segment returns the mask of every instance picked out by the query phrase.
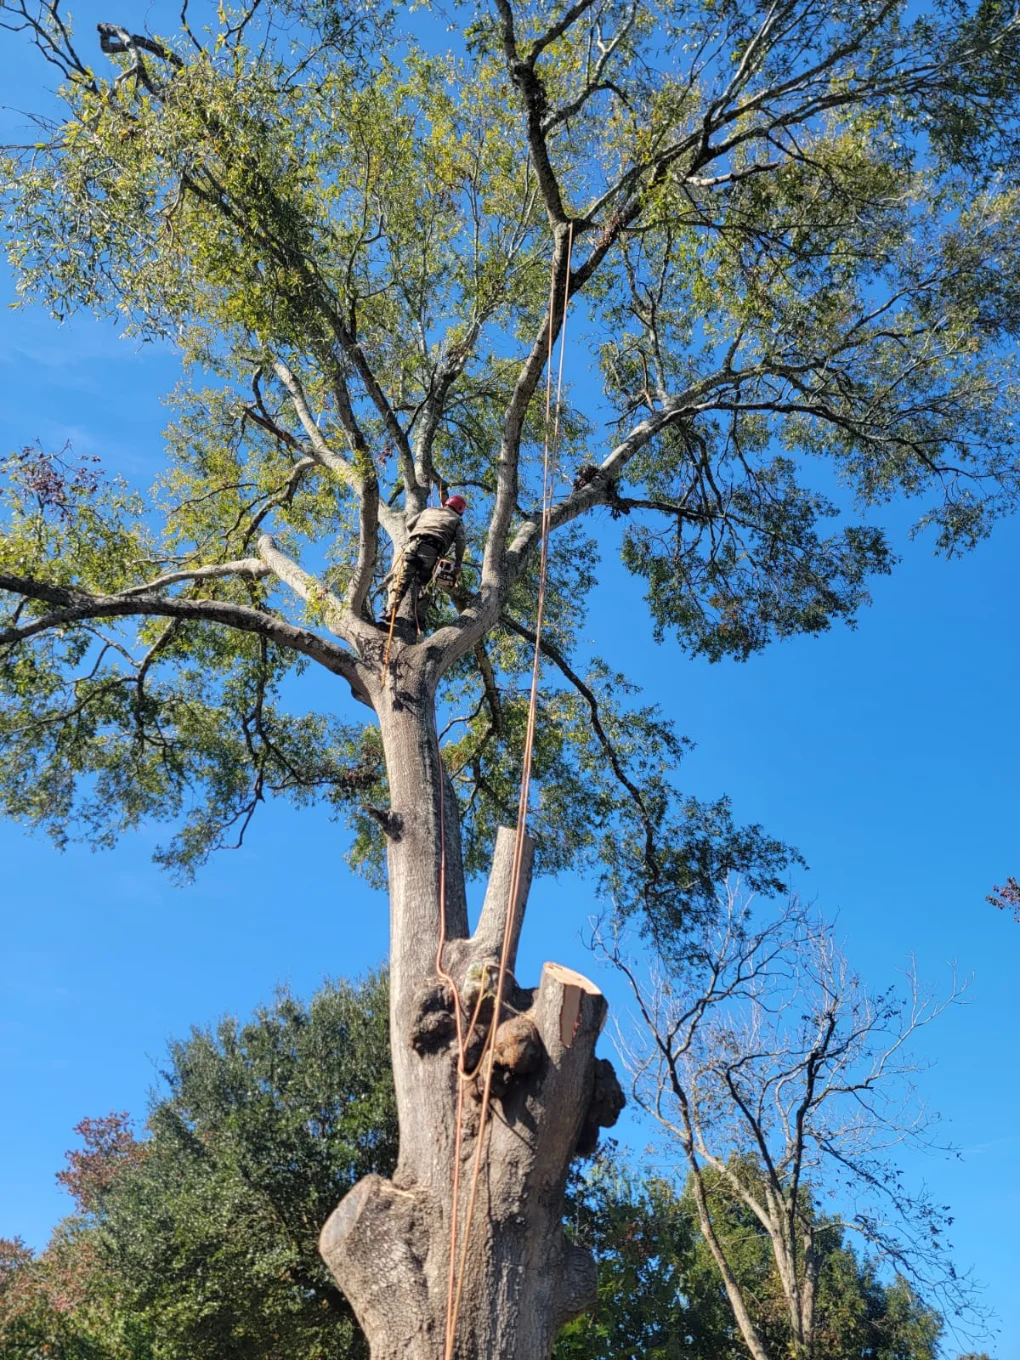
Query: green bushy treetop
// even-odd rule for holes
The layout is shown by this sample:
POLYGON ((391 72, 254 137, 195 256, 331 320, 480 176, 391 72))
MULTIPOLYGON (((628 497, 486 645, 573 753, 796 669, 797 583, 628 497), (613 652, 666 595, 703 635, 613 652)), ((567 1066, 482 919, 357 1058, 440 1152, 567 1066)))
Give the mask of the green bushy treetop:
POLYGON ((404 542, 405 518, 450 487, 469 495, 470 563, 458 603, 434 609, 444 755, 461 806, 468 870, 477 869, 515 806, 535 589, 540 457, 548 432, 540 381, 569 296, 568 384, 554 478, 551 567, 534 820, 545 868, 597 867, 616 902, 674 924, 710 908, 716 885, 733 868, 758 888, 776 888, 790 853, 759 829, 735 826, 727 803, 679 797, 672 779, 684 743, 585 643, 601 556, 616 548, 644 590, 654 634, 697 656, 745 658, 772 641, 852 621, 894 553, 868 510, 906 496, 941 552, 965 550, 1015 505, 1017 490, 1017 18, 1000 0, 940 0, 925 10, 892 0, 704 0, 584 0, 563 10, 542 0, 458 6, 444 30, 354 0, 276 0, 168 14, 163 38, 101 24, 99 53, 80 45, 54 0, 0 0, 0 18, 59 72, 58 105, 3 162, 7 249, 22 294, 63 317, 79 309, 120 319, 133 339, 173 345, 185 363, 156 487, 143 498, 108 473, 30 446, 7 461, 0 539, 0 734, 3 806, 23 822, 104 844, 143 819, 168 819, 176 830, 160 857, 182 874, 240 835, 267 796, 321 800, 351 823, 353 862, 378 875, 382 835, 365 810, 385 785, 380 736, 341 703, 304 703, 296 679, 311 666, 346 679, 360 699, 383 642, 373 622, 383 571, 404 542))

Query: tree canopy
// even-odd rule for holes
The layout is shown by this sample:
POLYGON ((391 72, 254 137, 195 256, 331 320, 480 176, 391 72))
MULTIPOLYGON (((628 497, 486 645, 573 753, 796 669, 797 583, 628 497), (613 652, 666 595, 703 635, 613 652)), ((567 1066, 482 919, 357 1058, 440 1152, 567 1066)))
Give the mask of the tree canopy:
POLYGON ((183 873, 241 834, 265 797, 321 798, 353 824, 352 860, 377 873, 383 834, 367 812, 386 784, 378 733, 332 703, 310 712, 293 680, 311 664, 342 677, 369 703, 382 642, 372 619, 387 555, 406 543, 405 518, 449 487, 469 495, 470 565, 456 607, 438 597, 431 617, 445 756, 463 819, 465 865, 477 869, 515 805, 540 534, 541 452, 551 433, 539 386, 568 304, 567 385, 554 460, 535 827, 546 868, 597 864, 616 903, 675 922, 709 906, 716 883, 733 868, 764 889, 777 886, 789 853, 759 829, 734 826, 727 803, 678 797, 673 780, 683 741, 581 642, 601 554, 615 546, 644 587, 654 633, 695 655, 744 658, 774 640, 852 620, 895 554, 874 519, 852 513, 906 495, 941 552, 964 550, 1016 503, 1016 22, 1008 5, 944 0, 922 13, 891 0, 714 0, 697 7, 652 0, 462 6, 443 35, 398 10, 323 0, 272 0, 183 17, 160 39, 103 23, 98 54, 81 46, 53 0, 2 0, 0 15, 60 72, 60 111, 5 160, 7 247, 23 293, 62 317, 79 308, 121 318, 132 338, 176 345, 187 366, 167 435, 167 468, 145 498, 104 469, 30 446, 8 460, 0 559, 3 799, 27 823, 105 843, 146 817, 176 824, 161 859, 183 873))
POLYGON ((171 1045, 163 1075, 167 1091, 152 1102, 145 1138, 136 1137, 127 1114, 86 1120, 78 1128, 84 1146, 70 1153, 60 1179, 77 1206, 35 1268, 39 1287, 30 1290, 32 1266, 22 1257, 21 1293, 33 1302, 31 1309, 0 1293, 0 1349, 13 1360, 37 1354, 22 1337, 57 1343, 63 1333, 81 1347, 82 1360, 231 1360, 317 1360, 325 1354, 358 1358, 368 1354, 351 1309, 317 1253, 320 1226, 339 1198, 367 1171, 389 1173, 397 1156, 396 1116, 389 1053, 386 978, 372 976, 359 985, 328 984, 305 1005, 284 994, 243 1023, 230 1018, 171 1045))
MULTIPOLYGON (((594 1051, 606 1008, 598 988, 556 964, 531 991, 513 978, 529 818, 544 871, 593 868, 620 916, 638 912, 662 953, 688 958, 731 870, 752 890, 778 891, 794 853, 757 826, 737 826, 725 798, 701 802, 678 791, 683 739, 587 641, 589 606, 612 551, 643 589, 653 635, 694 657, 745 659, 772 642, 852 622, 896 554, 878 522, 884 502, 915 500, 917 525, 944 554, 967 549, 1017 504, 1016 379, 1020 16, 998 0, 732 0, 489 1, 457 8, 442 35, 420 13, 344 0, 257 0, 168 13, 163 37, 102 22, 97 53, 72 34, 56 0, 0 0, 0 21, 60 73, 55 107, 38 113, 29 144, 6 151, 2 180, 7 250, 23 295, 61 318, 78 309, 121 319, 131 339, 174 346, 185 367, 155 487, 144 493, 104 467, 28 442, 7 460, 0 537, 0 801, 23 822, 104 845, 146 818, 172 824, 160 860, 186 876, 215 848, 239 840, 268 796, 324 801, 350 824, 352 862, 379 878, 385 849, 391 905, 391 1049, 401 1145, 395 1178, 365 1175, 327 1222, 321 1247, 381 1360, 549 1354, 558 1328, 590 1305, 595 1283, 588 1253, 564 1238, 559 1199, 584 1134, 615 1119, 621 1091, 594 1051), (383 575, 413 549, 415 517, 455 488, 468 497, 469 565, 457 585, 379 621, 383 575), (466 880, 494 856, 479 928, 468 923, 466 880), (468 1056, 464 1012, 480 1022, 482 1094, 468 1056), (457 1172, 465 1148, 475 1157, 465 1205, 457 1172), (533 647, 539 736, 531 762, 533 647), (472 1216, 484 1157, 485 1213, 472 1216)), ((259 1162, 267 1188, 287 1172, 259 1162)))

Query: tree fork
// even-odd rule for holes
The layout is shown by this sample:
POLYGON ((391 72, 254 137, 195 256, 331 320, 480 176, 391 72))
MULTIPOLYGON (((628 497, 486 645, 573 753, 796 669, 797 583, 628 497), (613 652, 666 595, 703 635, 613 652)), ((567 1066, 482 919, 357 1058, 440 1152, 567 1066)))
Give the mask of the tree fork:
MULTIPOLYGON (((599 988, 578 973, 549 962, 534 993, 516 989, 510 1001, 531 1003, 516 1015, 517 1005, 507 1005, 496 1039, 492 1113, 486 1131, 481 1190, 471 1224, 464 1222, 466 1196, 461 1196, 459 1234, 471 1232, 454 1354, 464 1360, 537 1360, 548 1355, 559 1327, 596 1303, 595 1263, 589 1252, 568 1242, 562 1228, 562 1205, 567 1173, 598 1094, 594 1049, 608 1009, 599 988), (529 1045, 517 1041, 522 1022, 531 1026, 535 1041, 529 1045)), ((405 1046, 447 1097, 444 1130, 412 1129, 410 1137, 432 1147, 428 1179, 366 1177, 346 1196, 325 1225, 320 1240, 321 1253, 350 1302, 370 1342, 373 1360, 441 1360, 444 1342, 451 1219, 452 1149, 456 1108, 456 1042, 448 1040, 434 1052, 413 1050, 409 1035, 394 1032, 394 1047, 405 1046)), ((465 1180, 475 1153, 480 1087, 476 1078, 466 1092, 461 1181, 465 1180)), ((600 1123, 613 1123, 623 1100, 600 1106, 600 1123)))
POLYGON ((400 1157, 392 1180, 367 1176, 341 1201, 322 1231, 319 1249, 365 1330, 375 1360, 442 1360, 445 1340, 458 1108, 458 1044, 454 1007, 460 1005, 464 1027, 477 1007, 479 1032, 468 1054, 468 1070, 478 1065, 483 1037, 495 1023, 491 1109, 485 1129, 481 1181, 471 1223, 466 1223, 469 1181, 477 1144, 485 1066, 466 1082, 463 1099, 458 1244, 469 1234, 454 1354, 461 1360, 539 1360, 549 1354, 559 1327, 596 1303, 595 1265, 590 1253, 566 1241, 562 1223, 563 1198, 570 1161, 593 1147, 598 1127, 614 1123, 624 1101, 610 1064, 594 1056, 608 1007, 600 990, 580 973, 547 962, 537 989, 519 988, 512 975, 535 847, 527 837, 517 902, 508 901, 516 833, 505 827, 498 832, 488 888, 476 931, 469 935, 456 808, 442 768, 433 720, 433 687, 415 649, 396 644, 391 672, 373 697, 380 718, 391 794, 389 852, 392 936, 391 1043, 400 1129, 400 1157), (507 912, 513 912, 502 1014, 491 1014, 507 912), (457 993, 439 975, 441 828, 446 832, 445 916, 446 940, 441 966, 457 993))

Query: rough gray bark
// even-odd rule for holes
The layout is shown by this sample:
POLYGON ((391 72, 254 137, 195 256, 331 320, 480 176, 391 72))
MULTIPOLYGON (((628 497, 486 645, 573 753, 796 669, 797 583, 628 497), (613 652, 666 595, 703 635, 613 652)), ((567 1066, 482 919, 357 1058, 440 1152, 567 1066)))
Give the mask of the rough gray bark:
MULTIPOLYGON (((497 1026, 492 1053, 492 1093, 478 1193, 470 1226, 467 1221, 472 1169, 478 1139, 485 1067, 464 1085, 458 1243, 470 1232, 454 1353, 461 1360, 538 1360, 549 1355, 558 1327, 595 1303, 595 1264, 587 1252, 567 1242, 562 1229, 563 1192, 571 1159, 594 1146, 599 1126, 614 1122, 623 1100, 610 1064, 593 1056, 607 1007, 598 987, 570 969, 547 962, 537 989, 520 988, 512 974, 530 872, 530 841, 510 929, 506 982, 500 1016, 491 1013, 509 900, 514 833, 505 828, 498 838, 489 886, 476 932, 469 932, 455 799, 444 783, 434 725, 434 676, 427 647, 394 645, 386 681, 371 686, 386 753, 391 805, 379 818, 387 832, 391 920, 391 1038, 400 1132, 400 1160, 392 1180, 368 1176, 345 1197, 322 1230, 320 1249, 369 1338, 373 1360, 442 1360, 445 1342, 459 1081, 455 1005, 461 1005, 465 1029, 481 988, 480 1031, 497 1026), (444 973, 454 981, 457 999, 437 972, 440 931, 441 825, 446 832, 444 973)), ((481 1049, 476 1041, 470 1057, 476 1065, 481 1049)))

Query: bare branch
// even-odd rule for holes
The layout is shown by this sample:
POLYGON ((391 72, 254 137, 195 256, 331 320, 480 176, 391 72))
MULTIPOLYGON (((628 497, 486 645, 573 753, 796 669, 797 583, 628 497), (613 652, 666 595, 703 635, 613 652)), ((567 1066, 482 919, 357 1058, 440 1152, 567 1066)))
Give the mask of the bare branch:
POLYGON ((903 1003, 891 991, 872 997, 836 949, 831 930, 792 901, 778 917, 757 926, 731 890, 720 921, 704 942, 702 965, 686 980, 654 976, 648 988, 621 954, 618 937, 609 942, 597 929, 592 945, 624 974, 639 1005, 644 1032, 626 1054, 639 1103, 676 1138, 692 1180, 701 1225, 721 1271, 745 1342, 754 1355, 761 1340, 754 1331, 747 1300, 728 1267, 728 1248, 714 1228, 715 1212, 705 1170, 754 1215, 767 1234, 786 1302, 792 1337, 810 1355, 821 1235, 836 1222, 866 1234, 871 1248, 944 1306, 966 1310, 973 1305, 968 1287, 937 1251, 938 1212, 923 1194, 906 1191, 888 1152, 899 1142, 930 1148, 932 1118, 917 1100, 911 1080, 919 1065, 903 1052, 905 1043, 959 997, 956 986, 941 1002, 920 989, 911 969, 909 999, 903 1003), (823 1213, 819 1195, 829 1194, 823 1213))
POLYGON ((497 471, 496 497, 487 537, 482 569, 482 592, 486 607, 487 624, 491 626, 499 612, 508 582, 505 543, 518 496, 520 447, 525 417, 543 371, 553 342, 560 331, 564 313, 563 304, 569 248, 569 231, 564 227, 555 233, 549 307, 517 379, 504 420, 497 471))
POLYGON ((256 558, 251 558, 203 566, 167 573, 143 585, 130 587, 119 594, 127 597, 149 593, 170 585, 186 581, 198 581, 224 578, 237 575, 256 579, 271 574, 271 569, 267 564, 256 558))
POLYGON ((332 449, 322 435, 308 404, 302 384, 286 363, 279 359, 274 361, 274 371, 290 395, 294 409, 308 438, 311 454, 322 465, 353 487, 358 487, 359 479, 351 462, 332 449))
POLYGON ((513 11, 509 0, 496 0, 506 62, 511 80, 520 93, 524 105, 528 140, 538 181, 550 220, 554 227, 566 225, 568 218, 562 199, 559 183, 551 163, 543 124, 547 110, 547 96, 542 82, 535 72, 535 63, 544 45, 552 41, 581 13, 590 6, 593 0, 581 0, 569 11, 561 28, 558 24, 533 46, 527 57, 522 58, 517 47, 513 11))
POLYGON ((322 610, 324 619, 331 632, 340 637, 346 637, 344 622, 344 604, 340 599, 278 548, 272 536, 267 534, 258 539, 258 550, 262 561, 271 572, 305 602, 322 610))

